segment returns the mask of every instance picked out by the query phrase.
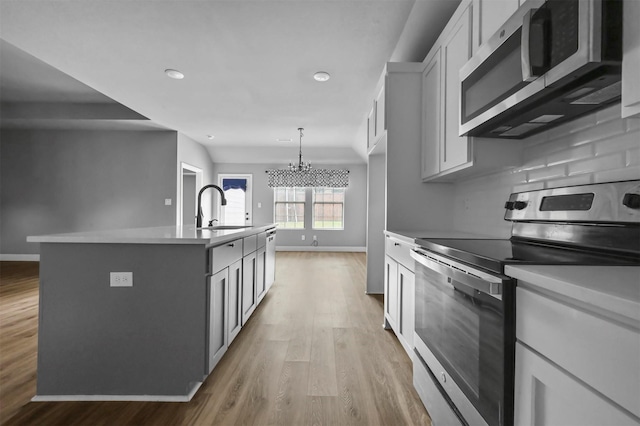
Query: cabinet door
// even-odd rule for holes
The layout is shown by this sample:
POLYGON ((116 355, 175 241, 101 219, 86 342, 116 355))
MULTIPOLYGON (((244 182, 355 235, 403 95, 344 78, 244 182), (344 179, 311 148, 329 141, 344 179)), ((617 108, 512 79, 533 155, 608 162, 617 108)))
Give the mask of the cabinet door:
POLYGON ((229 266, 229 288, 227 324, 228 326, 228 345, 230 345, 240 331, 242 326, 242 260, 238 260, 238 261, 229 266))
POLYGON ((623 51, 622 74, 622 117, 627 117, 640 114, 640 73, 637 72, 640 68, 640 27, 637 22, 640 22, 640 1, 625 1, 623 4, 623 51))
POLYGON ((414 316, 415 312, 415 273, 402 265, 398 265, 398 285, 400 309, 398 329, 404 341, 402 342, 410 357, 413 352, 413 339, 415 320, 414 316))
POLYGON ((385 86, 383 86, 378 93, 376 97, 375 104, 375 115, 376 119, 375 128, 376 143, 386 129, 386 124, 385 91, 385 86))
POLYGON ((257 298, 257 304, 265 297, 267 291, 265 275, 266 257, 266 250, 264 246, 257 251, 256 266, 256 276, 257 298))
POLYGON ((208 372, 210 373, 222 357, 226 351, 228 346, 227 324, 226 320, 227 310, 228 276, 228 267, 209 277, 208 296, 209 296, 208 311, 208 372))
POLYGON ((471 58, 471 35, 470 8, 468 7, 462 15, 445 40, 442 47, 443 72, 442 76, 445 101, 444 116, 443 139, 440 155, 440 170, 445 171, 470 161, 469 138, 458 136, 459 132, 460 112, 459 108, 460 86, 459 72, 462 66, 471 58))
POLYGON ((486 43, 488 39, 494 35, 497 31, 519 7, 519 0, 474 0, 473 4, 474 12, 479 16, 476 22, 479 26, 479 37, 478 46, 486 43))
POLYGON ((256 294, 257 264, 256 251, 243 258, 243 267, 242 304, 242 325, 246 324, 248 319, 255 309, 257 303, 256 294))
POLYGON ((398 266, 397 262, 388 256, 385 256, 385 286, 384 299, 385 317, 386 321, 393 330, 397 331, 398 316, 399 310, 398 287, 398 266))
POLYGON ((524 426, 531 425, 579 425, 583 426, 614 425, 638 425, 637 421, 624 411, 611 403, 572 376, 545 359, 530 350, 518 342, 516 346, 515 411, 515 424, 524 426))
POLYGON ((376 132, 375 119, 375 102, 374 105, 370 111, 368 115, 367 122, 367 145, 368 149, 372 149, 375 145, 376 139, 375 130, 376 132))
POLYGON ((423 134, 421 156, 422 154, 422 179, 438 174, 440 170, 441 119, 442 102, 441 75, 441 51, 439 48, 434 56, 426 66, 423 75, 423 109, 422 113, 423 123, 423 134))

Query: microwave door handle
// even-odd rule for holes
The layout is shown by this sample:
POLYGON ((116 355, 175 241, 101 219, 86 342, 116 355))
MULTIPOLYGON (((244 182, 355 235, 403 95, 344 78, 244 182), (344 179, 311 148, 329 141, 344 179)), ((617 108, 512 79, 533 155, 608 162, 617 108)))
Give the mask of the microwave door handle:
POLYGON ((523 17, 523 22, 521 34, 521 53, 522 77, 524 82, 531 82, 538 78, 534 73, 531 61, 530 43, 531 31, 531 23, 536 9, 529 9, 523 17))
POLYGON ((550 14, 547 8, 542 7, 538 9, 530 9, 524 14, 521 35, 521 61, 523 82, 531 82, 537 79, 546 73, 549 69, 549 57, 548 34, 550 23, 550 14))

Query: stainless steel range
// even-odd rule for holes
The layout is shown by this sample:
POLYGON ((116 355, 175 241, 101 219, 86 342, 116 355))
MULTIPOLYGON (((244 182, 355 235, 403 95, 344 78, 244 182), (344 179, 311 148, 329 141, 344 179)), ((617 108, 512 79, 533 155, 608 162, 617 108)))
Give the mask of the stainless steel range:
POLYGON ((567 187, 511 194, 505 205, 505 220, 513 222, 511 239, 416 239, 419 248, 413 250, 411 255, 416 261, 416 303, 414 384, 435 425, 513 425, 513 409, 515 324, 515 281, 504 275, 504 265, 511 264, 622 265, 640 265, 640 180, 567 187))

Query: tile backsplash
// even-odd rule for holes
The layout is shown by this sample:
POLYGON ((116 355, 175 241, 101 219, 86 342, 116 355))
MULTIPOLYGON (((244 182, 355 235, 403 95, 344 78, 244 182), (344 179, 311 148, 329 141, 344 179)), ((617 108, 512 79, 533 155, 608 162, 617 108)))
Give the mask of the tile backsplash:
POLYGON ((511 223, 504 220, 504 204, 511 192, 632 179, 640 179, 640 118, 621 119, 619 104, 515 143, 523 143, 523 156, 522 167, 456 183, 454 199, 454 228, 460 231, 471 232, 503 238, 510 235, 511 223))

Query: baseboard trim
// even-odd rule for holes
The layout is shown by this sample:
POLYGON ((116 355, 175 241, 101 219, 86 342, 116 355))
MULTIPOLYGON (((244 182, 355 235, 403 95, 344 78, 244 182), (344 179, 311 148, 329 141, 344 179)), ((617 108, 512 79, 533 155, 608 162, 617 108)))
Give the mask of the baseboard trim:
POLYGON ((202 384, 202 382, 197 382, 192 389, 187 395, 36 395, 30 400, 33 402, 52 402, 75 401, 126 401, 149 402, 189 402, 193 397, 202 384))
POLYGON ((334 247, 326 246, 277 246, 275 251, 294 251, 309 252, 307 251, 316 252, 366 252, 366 247, 346 246, 332 246, 334 247))
POLYGON ((0 254, 0 261, 39 261, 40 259, 40 255, 38 254, 0 254))

